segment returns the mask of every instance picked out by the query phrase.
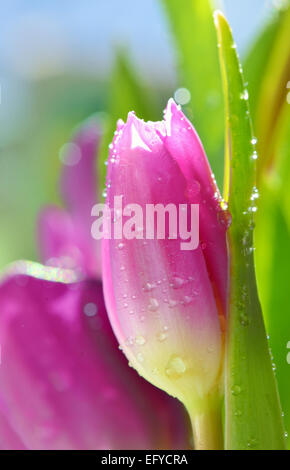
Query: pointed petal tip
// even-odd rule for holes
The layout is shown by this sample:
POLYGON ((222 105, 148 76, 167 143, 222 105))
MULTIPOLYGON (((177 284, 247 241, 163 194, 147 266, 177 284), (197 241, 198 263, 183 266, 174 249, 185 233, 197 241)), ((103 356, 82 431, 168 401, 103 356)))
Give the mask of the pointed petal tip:
POLYGON ((117 131, 119 131, 124 127, 125 123, 122 119, 118 119, 117 124, 117 131))
POLYGON ((164 111, 164 119, 166 130, 167 137, 168 136, 170 136, 172 132, 170 131, 172 131, 171 126, 172 128, 172 117, 179 117, 177 116, 183 117, 183 113, 182 113, 180 105, 177 105, 173 98, 170 98, 164 111))
POLYGON ((171 114, 179 112, 181 109, 179 105, 177 105, 177 104, 173 98, 169 98, 167 105, 164 111, 165 119, 166 121, 166 117, 168 113, 172 113, 171 114))

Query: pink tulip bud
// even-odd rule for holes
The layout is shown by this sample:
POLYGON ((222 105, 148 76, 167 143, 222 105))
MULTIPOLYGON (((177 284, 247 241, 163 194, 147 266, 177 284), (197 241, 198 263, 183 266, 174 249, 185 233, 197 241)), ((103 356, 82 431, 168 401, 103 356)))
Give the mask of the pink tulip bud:
POLYGON ((166 107, 164 120, 160 122, 145 122, 137 118, 133 113, 129 113, 126 124, 119 122, 115 137, 111 145, 108 165, 106 205, 112 210, 117 203, 123 207, 114 210, 114 217, 104 218, 103 263, 104 290, 107 308, 113 328, 123 350, 130 362, 144 378, 184 402, 192 417, 197 414, 195 436, 197 440, 208 405, 208 397, 215 393, 222 373, 223 351, 223 328, 226 302, 227 272, 226 230, 229 224, 229 216, 221 197, 198 135, 192 125, 171 99, 166 107), (158 214, 152 218, 152 211, 155 207, 158 214), (122 217, 122 228, 120 224, 120 213, 122 217))

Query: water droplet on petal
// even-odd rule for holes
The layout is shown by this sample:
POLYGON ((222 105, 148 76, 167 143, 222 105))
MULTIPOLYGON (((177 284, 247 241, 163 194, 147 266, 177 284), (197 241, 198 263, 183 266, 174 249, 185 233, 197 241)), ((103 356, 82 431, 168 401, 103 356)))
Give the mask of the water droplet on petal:
POLYGON ((194 297, 189 296, 185 296, 183 299, 183 303, 186 305, 188 305, 192 302, 193 298, 194 297))
POLYGON ((183 375, 186 371, 186 366, 182 358, 174 355, 170 359, 166 367, 165 371, 167 376, 174 379, 174 378, 178 378, 183 375))
POLYGON ((179 277, 174 277, 172 281, 172 287, 175 289, 181 288, 185 282, 184 279, 183 279, 179 277))
POLYGON ((144 345, 146 341, 144 337, 140 335, 138 335, 137 337, 136 335, 135 342, 138 345, 144 345))
POLYGON ((166 340, 168 336, 168 334, 164 332, 161 332, 157 334, 157 337, 158 341, 162 342, 166 340))
POLYGON ((227 210, 222 210, 217 213, 217 219, 219 224, 227 229, 230 227, 232 219, 230 212, 227 210))
POLYGON ((149 292, 156 288, 156 284, 155 283, 151 283, 147 282, 143 288, 143 289, 145 292, 149 292))
POLYGON ((148 304, 148 309, 153 312, 154 312, 159 308, 159 304, 158 300, 154 298, 150 298, 149 305, 148 304))
POLYGON ((137 355, 137 359, 139 362, 143 362, 144 361, 144 357, 143 357, 142 353, 138 353, 137 355))

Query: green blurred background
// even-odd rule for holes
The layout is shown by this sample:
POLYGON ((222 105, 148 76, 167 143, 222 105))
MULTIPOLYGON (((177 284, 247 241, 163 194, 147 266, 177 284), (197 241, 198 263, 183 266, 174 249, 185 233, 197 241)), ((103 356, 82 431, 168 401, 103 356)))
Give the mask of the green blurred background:
MULTIPOLYGON (((1 101, 0 116, 0 268, 18 258, 37 259, 35 241, 35 218, 40 207, 47 203, 58 201, 59 149, 69 138, 73 127, 86 116, 97 111, 110 112, 112 90, 111 86, 116 50, 126 51, 138 77, 154 94, 154 107, 146 110, 147 118, 159 118, 166 101, 183 82, 176 69, 178 63, 174 39, 171 34, 169 20, 159 0, 139 2, 128 0, 69 1, 21 1, 13 0, 2 6, 0 20, 1 41, 0 46, 1 101)), ((245 53, 255 35, 270 14, 273 7, 268 0, 229 1, 223 3, 233 28, 240 49, 245 53)), ((211 97, 209 89, 209 101, 222 103, 222 98, 215 90, 211 97)), ((223 170, 215 166, 219 181, 223 170)), ((126 80, 124 80, 122 95, 126 95, 126 80)), ((198 128, 197 118, 193 116, 194 123, 198 128)), ((221 144, 218 151, 222 152, 221 144)), ((222 126, 222 122, 215 124, 222 126)))

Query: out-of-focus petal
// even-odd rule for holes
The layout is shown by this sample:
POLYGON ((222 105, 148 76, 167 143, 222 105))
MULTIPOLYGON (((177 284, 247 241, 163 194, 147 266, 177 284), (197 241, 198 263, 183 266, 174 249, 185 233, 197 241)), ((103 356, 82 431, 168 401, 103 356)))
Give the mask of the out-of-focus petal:
POLYGON ((98 198, 96 163, 100 137, 100 128, 93 116, 79 127, 71 141, 64 145, 61 153, 63 165, 60 183, 62 197, 67 211, 52 207, 44 209, 39 215, 39 237, 42 262, 52 261, 58 265, 66 268, 74 264, 86 275, 100 278, 101 273, 100 244, 91 237, 91 211, 98 198))
POLYGON ((73 163, 64 164, 62 172, 60 184, 62 197, 65 204, 71 215, 83 221, 84 225, 91 225, 91 209, 97 198, 98 192, 96 173, 96 162, 100 138, 100 127, 96 120, 92 117, 85 121, 76 132, 72 140, 68 145, 67 151, 68 155, 64 160, 73 163), (70 153, 77 154, 74 158, 70 159, 70 153))
POLYGON ((21 262, 0 285, 0 338, 2 358, 0 370, 0 447, 8 449, 22 448, 35 449, 125 449, 188 448, 186 420, 183 411, 176 402, 145 382, 128 365, 124 355, 120 352, 107 318, 100 282, 96 281, 86 281, 73 283, 57 282, 71 279, 75 274, 60 270, 21 262), (34 277, 27 274, 34 272, 34 277))
MULTIPOLYGON (((226 252, 219 253, 219 249, 225 250, 225 226, 218 223, 217 217, 220 210, 213 180, 200 143, 191 125, 183 115, 175 115, 179 110, 170 102, 172 116, 169 120, 168 109, 164 122, 145 123, 130 113, 126 124, 119 125, 110 153, 107 180, 107 204, 113 209, 115 196, 122 196, 123 207, 129 204, 137 204, 146 214, 146 204, 174 204, 177 209, 180 204, 199 204, 200 212, 201 235, 203 239, 195 250, 187 251, 181 249, 182 238, 168 239, 168 223, 166 227, 167 239, 141 239, 103 239, 103 278, 106 303, 112 326, 127 356, 142 376, 186 403, 202 400, 216 384, 221 373, 223 344, 219 315, 218 290, 222 288, 226 271, 226 252), (223 234, 223 241, 214 244, 215 234, 209 235, 210 230, 223 234), (205 253, 206 246, 209 253, 217 256, 216 264, 205 253), (182 146, 178 135, 186 141, 182 146), (179 126, 181 118, 185 127, 179 126)), ((113 232, 118 220, 114 218, 111 225, 107 223, 107 229, 113 232)), ((141 226, 136 229, 145 237, 141 226)))
POLYGON ((54 206, 50 206, 41 211, 38 218, 38 235, 41 242, 41 257, 46 266, 53 266, 68 269, 73 269, 78 273, 80 277, 84 277, 85 275, 98 277, 97 272, 100 265, 100 246, 96 243, 92 244, 86 235, 83 227, 76 224, 75 220, 67 211, 54 206))

